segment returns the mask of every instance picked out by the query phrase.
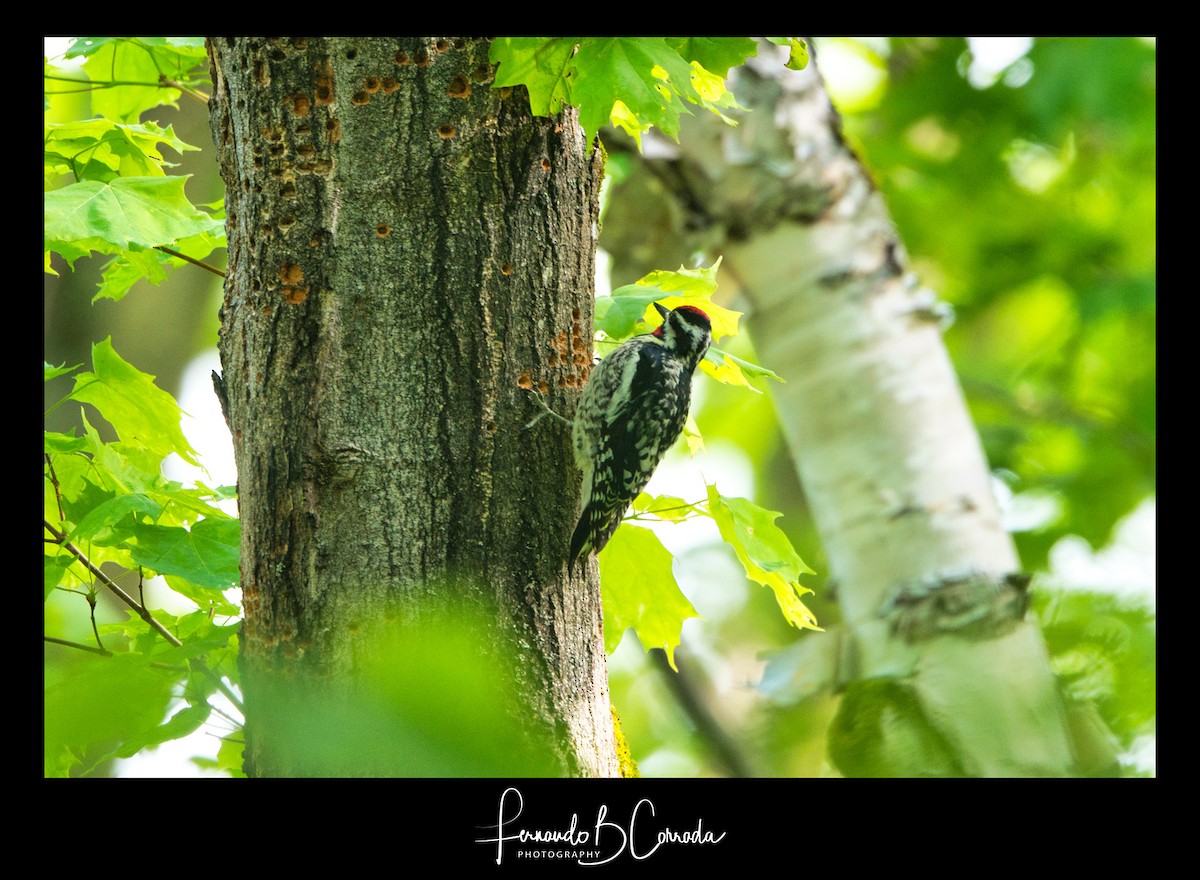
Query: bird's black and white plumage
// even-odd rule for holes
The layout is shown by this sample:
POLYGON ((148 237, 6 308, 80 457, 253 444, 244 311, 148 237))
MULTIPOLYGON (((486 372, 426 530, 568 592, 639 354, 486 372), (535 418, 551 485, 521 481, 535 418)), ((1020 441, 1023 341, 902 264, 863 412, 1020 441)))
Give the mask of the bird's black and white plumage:
POLYGON ((666 453, 680 435, 688 414, 693 373, 711 343, 711 321, 701 309, 683 305, 671 311, 657 303, 653 304, 665 320, 652 333, 627 340, 596 365, 586 385, 573 423, 573 442, 576 461, 583 473, 580 517, 571 540, 570 564, 592 552, 599 552, 610 539, 632 501, 641 492, 666 453))

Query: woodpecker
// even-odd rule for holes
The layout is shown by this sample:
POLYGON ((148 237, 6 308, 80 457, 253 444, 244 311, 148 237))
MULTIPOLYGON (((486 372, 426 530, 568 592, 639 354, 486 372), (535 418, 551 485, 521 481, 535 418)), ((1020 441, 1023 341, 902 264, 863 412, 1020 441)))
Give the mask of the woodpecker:
POLYGON ((693 373, 712 341, 710 318, 701 309, 686 305, 670 310, 655 302, 664 322, 650 334, 634 337, 621 344, 593 369, 573 421, 572 436, 576 461, 583 474, 580 517, 570 543, 571 565, 590 552, 599 552, 611 538, 630 504, 643 489, 664 456, 680 435, 688 414, 693 373))

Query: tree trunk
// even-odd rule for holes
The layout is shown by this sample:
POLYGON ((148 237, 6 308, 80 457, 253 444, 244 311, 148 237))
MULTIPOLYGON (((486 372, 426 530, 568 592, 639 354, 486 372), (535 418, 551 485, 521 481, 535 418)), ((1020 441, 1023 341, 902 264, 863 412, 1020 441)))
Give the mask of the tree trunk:
MULTIPOLYGON (((486 39, 224 39, 210 41, 214 88, 212 124, 227 190, 229 269, 221 321, 223 384, 239 473, 244 614, 240 651, 247 712, 247 771, 253 775, 470 773, 501 776, 530 769, 501 757, 494 766, 410 763, 371 744, 318 758, 300 746, 295 716, 329 711, 326 723, 376 683, 380 657, 399 642, 462 646, 487 658, 473 669, 510 682, 517 738, 551 756, 543 772, 605 776, 617 773, 596 571, 572 576, 564 560, 579 490, 566 432, 546 420, 525 431, 536 410, 520 384, 546 384, 550 405, 569 413, 591 362, 590 334, 600 158, 591 154, 573 117, 531 119, 523 91, 492 90, 486 39)), ((454 690, 436 650, 415 655, 400 646, 404 674, 434 691, 454 690)), ((438 694, 452 710, 467 694, 438 694)), ((467 738, 476 742, 495 732, 476 728, 467 738)))
MULTIPOLYGON (((905 255, 878 191, 840 136, 840 124, 814 65, 798 74, 753 61, 734 78, 738 103, 750 109, 736 130, 699 118, 685 120, 679 146, 639 185, 660 190, 665 216, 676 218, 661 240, 681 251, 723 254, 723 283, 732 279, 750 305, 748 323, 760 360, 788 380, 770 390, 827 554, 847 625, 842 637, 813 637, 807 647, 836 654, 832 684, 846 690, 830 739, 831 755, 846 775, 1063 775, 1074 771, 1065 720, 1040 634, 1025 618, 1024 576, 990 490, 988 468, 940 336, 940 304, 905 273, 905 255)), ((617 262, 642 272, 646 253, 621 249, 621 215, 609 212, 605 242, 618 242, 617 262)))

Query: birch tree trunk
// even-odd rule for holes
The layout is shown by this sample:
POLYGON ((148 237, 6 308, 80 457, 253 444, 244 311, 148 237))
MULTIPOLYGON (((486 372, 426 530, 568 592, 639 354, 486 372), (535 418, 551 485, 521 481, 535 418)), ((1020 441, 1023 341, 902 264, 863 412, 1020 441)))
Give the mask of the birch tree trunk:
POLYGON ((628 230, 616 209, 605 218, 605 241, 626 278, 700 250, 723 255, 722 284, 732 281, 748 307, 748 324, 760 359, 788 381, 771 389, 790 450, 825 547, 847 624, 839 635, 811 637, 812 663, 823 650, 843 699, 830 738, 830 754, 846 775, 1063 775, 1075 772, 1066 722, 1040 633, 1025 618, 1024 576, 990 488, 988 467, 940 336, 941 306, 906 272, 904 252, 879 193, 840 135, 840 125, 814 64, 800 74, 753 60, 732 83, 740 104, 750 109, 735 129, 701 118, 686 119, 679 146, 646 165, 642 186, 658 194, 661 257, 647 243, 645 215, 640 236, 628 230))
MULTIPOLYGON (((240 643, 247 715, 247 772, 256 776, 415 773, 421 768, 371 745, 317 758, 296 742, 298 715, 320 729, 363 692, 378 653, 396 634, 455 633, 513 688, 512 715, 529 751, 548 750, 547 772, 608 777, 617 772, 596 570, 572 577, 564 561, 578 492, 566 433, 545 422, 523 430, 536 411, 519 384, 545 384, 553 407, 569 413, 589 364, 599 163, 571 116, 532 120, 523 92, 492 90, 486 39, 217 39, 209 42, 214 86, 211 119, 227 191, 229 269, 221 320, 222 385, 238 464, 245 620, 240 643)), ((403 670, 435 690, 447 688, 437 669, 403 670)), ((520 772, 502 763, 473 773, 520 772)), ((467 732, 476 742, 496 733, 481 729, 467 732)))

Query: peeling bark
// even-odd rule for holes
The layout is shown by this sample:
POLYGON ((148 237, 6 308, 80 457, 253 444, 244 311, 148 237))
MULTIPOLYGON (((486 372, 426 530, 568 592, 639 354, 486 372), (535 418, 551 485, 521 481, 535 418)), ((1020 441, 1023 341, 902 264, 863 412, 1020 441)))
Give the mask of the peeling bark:
POLYGON ((658 216, 624 217, 615 199, 605 224, 605 243, 623 280, 696 251, 722 257, 722 289, 736 288, 761 362, 787 378, 787 384, 771 386, 780 421, 824 545, 847 624, 841 636, 806 636, 812 668, 830 669, 829 686, 853 692, 862 684, 890 679, 903 691, 867 687, 861 700, 846 700, 835 731, 845 748, 833 750, 844 773, 882 775, 1062 775, 1074 772, 1066 721, 1039 632, 1025 617, 1024 576, 991 491, 988 467, 940 334, 944 308, 907 271, 907 257, 878 191, 847 144, 814 64, 801 73, 785 71, 777 59, 759 58, 734 74, 733 85, 740 105, 751 109, 734 129, 702 116, 685 119, 679 142, 644 163, 627 186, 648 196, 658 216), (886 717, 906 718, 904 736, 886 729, 886 717))

